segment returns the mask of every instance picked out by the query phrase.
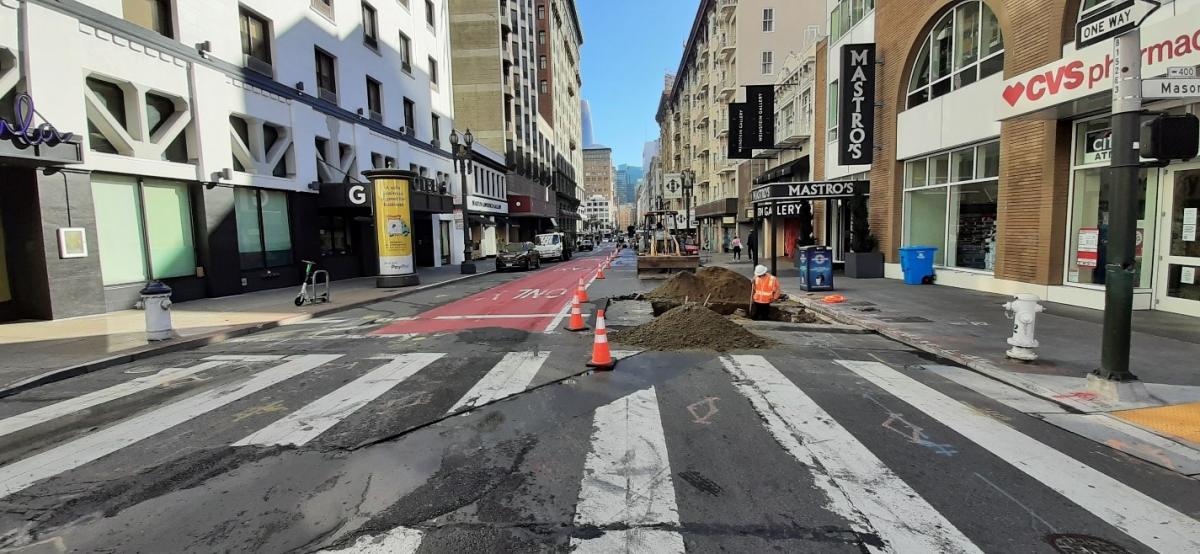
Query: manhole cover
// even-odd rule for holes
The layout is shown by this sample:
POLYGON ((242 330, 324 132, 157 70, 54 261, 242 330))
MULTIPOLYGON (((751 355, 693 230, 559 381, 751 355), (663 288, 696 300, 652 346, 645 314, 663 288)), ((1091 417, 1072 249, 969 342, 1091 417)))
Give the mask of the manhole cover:
POLYGON ((1046 540, 1056 551, 1062 554, 1132 554, 1127 549, 1106 540, 1092 536, 1072 534, 1047 535, 1046 540))
POLYGON ((922 317, 912 316, 906 316, 902 317, 884 317, 878 318, 882 321, 894 323, 924 323, 931 322, 931 320, 922 317))

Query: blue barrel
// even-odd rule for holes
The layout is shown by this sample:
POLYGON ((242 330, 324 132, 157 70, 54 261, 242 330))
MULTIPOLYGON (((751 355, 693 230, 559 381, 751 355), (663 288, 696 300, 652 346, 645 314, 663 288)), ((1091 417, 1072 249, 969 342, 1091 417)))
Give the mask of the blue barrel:
POLYGON ((904 276, 904 282, 909 285, 920 285, 925 283, 928 277, 928 282, 932 282, 934 275, 934 261, 938 247, 926 246, 909 246, 900 248, 900 258, 901 266, 904 276))

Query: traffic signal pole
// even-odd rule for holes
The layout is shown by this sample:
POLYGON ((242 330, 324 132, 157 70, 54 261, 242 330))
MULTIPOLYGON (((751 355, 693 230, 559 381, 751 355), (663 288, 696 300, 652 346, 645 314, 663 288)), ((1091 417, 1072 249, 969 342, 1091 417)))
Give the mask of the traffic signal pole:
POLYGON ((1114 82, 1111 125, 1112 131, 1111 183, 1109 193, 1109 221, 1105 276, 1105 304, 1101 367, 1097 372, 1098 376, 1110 382, 1130 382, 1138 379, 1129 369, 1134 284, 1137 276, 1136 255, 1136 233, 1140 170, 1139 149, 1142 94, 1140 31, 1134 30, 1114 39, 1114 82))

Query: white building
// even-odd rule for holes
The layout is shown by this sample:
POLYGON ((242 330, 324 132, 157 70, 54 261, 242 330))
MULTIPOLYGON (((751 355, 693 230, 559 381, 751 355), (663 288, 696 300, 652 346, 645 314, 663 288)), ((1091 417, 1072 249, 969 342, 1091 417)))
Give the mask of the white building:
MULTIPOLYGON (((0 171, 21 173, 0 194, 2 206, 40 206, 40 224, 5 212, 0 218, 4 235, 42 242, 48 262, 35 263, 9 251, 7 267, 30 266, 31 279, 0 275, 0 316, 56 318, 130 307, 146 280, 162 279, 175 289, 176 301, 297 284, 301 259, 317 259, 338 278, 372 273, 373 236, 357 189, 363 169, 390 166, 413 171, 425 178, 414 183, 414 254, 418 267, 459 262, 463 253, 461 233, 454 231, 450 195, 459 195, 447 144, 453 125, 446 0, 87 0, 72 2, 1 0, 0 5, 0 96, 10 107, 16 94, 29 94, 44 120, 81 138, 78 162, 56 175, 26 169, 13 158, 0 157, 0 171), (83 228, 89 249, 86 257, 61 260, 55 238, 42 236, 42 228, 83 228)), ((32 166, 52 166, 49 160, 33 159, 32 166)))
POLYGON ((587 198, 584 203, 582 208, 584 217, 587 223, 587 230, 594 231, 600 231, 613 229, 614 222, 611 204, 608 198, 602 195, 594 195, 587 198))

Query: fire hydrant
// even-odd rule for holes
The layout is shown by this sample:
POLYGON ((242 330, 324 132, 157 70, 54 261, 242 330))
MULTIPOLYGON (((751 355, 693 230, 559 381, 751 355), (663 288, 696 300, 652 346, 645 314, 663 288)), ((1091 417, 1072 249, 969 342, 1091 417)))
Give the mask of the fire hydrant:
POLYGON ((145 324, 148 340, 155 341, 166 340, 172 338, 173 333, 170 309, 172 305, 171 299, 172 289, 160 281, 151 281, 140 292, 141 300, 138 304, 145 312, 145 324))
POLYGON ((1032 294, 1017 294, 1012 301, 1005 303, 1006 317, 1014 321, 1013 334, 1007 341, 1012 347, 1005 353, 1009 358, 1025 361, 1034 361, 1039 357, 1034 350, 1039 344, 1035 337, 1036 314, 1044 311, 1044 307, 1039 304, 1039 297, 1032 294))

